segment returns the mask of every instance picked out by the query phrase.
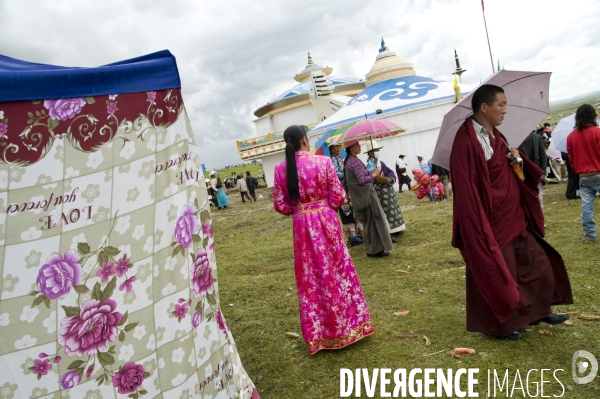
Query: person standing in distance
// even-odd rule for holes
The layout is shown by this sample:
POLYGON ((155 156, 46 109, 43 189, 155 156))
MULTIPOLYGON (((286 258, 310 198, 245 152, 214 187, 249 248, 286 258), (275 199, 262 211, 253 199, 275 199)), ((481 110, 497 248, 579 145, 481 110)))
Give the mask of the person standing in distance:
POLYGON ((594 208, 595 196, 600 190, 600 129, 598 128, 596 112, 592 106, 588 104, 584 104, 577 109, 575 117, 576 125, 576 129, 567 136, 567 149, 569 162, 575 173, 579 175, 579 194, 582 200, 582 204, 581 221, 584 233, 584 240, 587 244, 595 242, 596 236, 596 224, 594 220, 594 208))
POLYGON ((257 186, 257 179, 252 176, 251 177, 250 171, 246 171, 246 183, 250 196, 254 199, 252 200, 256 201, 255 189, 257 186))
POLYGON ((404 160, 405 154, 401 152, 396 163, 396 172, 398 176, 399 188, 399 193, 403 192, 402 188, 405 183, 408 187, 407 191, 410 191, 411 187, 411 179, 407 171, 407 165, 404 160))

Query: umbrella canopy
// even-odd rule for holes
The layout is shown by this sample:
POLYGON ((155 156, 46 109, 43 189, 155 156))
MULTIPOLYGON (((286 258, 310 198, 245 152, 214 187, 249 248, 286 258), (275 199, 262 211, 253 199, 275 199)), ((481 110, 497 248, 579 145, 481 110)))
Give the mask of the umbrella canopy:
MULTIPOLYGON (((561 157, 561 151, 557 150, 554 143, 554 139, 553 138, 550 142, 548 149, 546 150, 547 154, 550 158, 556 159, 560 159, 561 157)), ((533 133, 536 134, 538 133, 533 133)))
POLYGON ((315 154, 320 155, 324 155, 329 156, 330 154, 328 148, 329 145, 336 143, 340 136, 357 123, 353 122, 336 129, 332 129, 328 131, 323 134, 320 139, 315 142, 315 154))
MULTIPOLYGON (((575 114, 572 114, 560 120, 552 133, 552 141, 554 144, 556 150, 563 152, 567 152, 567 138, 572 131, 576 129, 575 114)), ((600 124, 600 119, 596 118, 596 123, 600 124)))
POLYGON ((367 119, 357 123, 340 136, 337 141, 341 143, 353 140, 364 140, 388 137, 399 134, 406 130, 392 122, 384 119, 367 119))
POLYGON ((560 120, 552 133, 552 141, 556 150, 563 152, 567 152, 567 138, 570 133, 575 129, 575 114, 572 114, 560 120))
MULTIPOLYGON (((534 72, 502 70, 488 77, 480 86, 484 84, 490 84, 502 87, 508 100, 507 111, 502 124, 498 128, 507 139, 510 146, 515 148, 519 146, 522 142, 537 125, 542 120, 549 114, 549 88, 550 72, 534 72)), ((448 169, 450 154, 456 133, 464 121, 473 114, 471 107, 471 100, 476 89, 455 105, 444 117, 432 159, 433 163, 448 169)))

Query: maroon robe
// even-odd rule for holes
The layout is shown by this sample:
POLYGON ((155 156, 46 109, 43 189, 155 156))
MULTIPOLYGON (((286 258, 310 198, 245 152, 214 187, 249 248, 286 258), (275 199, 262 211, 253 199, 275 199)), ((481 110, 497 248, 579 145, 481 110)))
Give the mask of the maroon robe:
POLYGON ((496 128, 490 142, 495 154, 486 162, 483 150, 474 130, 471 118, 468 118, 459 129, 455 138, 450 159, 454 195, 453 208, 453 232, 452 245, 460 250, 467 267, 466 277, 467 305, 467 330, 476 331, 499 336, 505 336, 549 314, 551 304, 572 304, 571 287, 561 255, 544 240, 544 218, 538 198, 537 185, 543 171, 523 155, 523 168, 527 179, 523 182, 517 177, 506 157, 509 150, 501 133, 496 128))

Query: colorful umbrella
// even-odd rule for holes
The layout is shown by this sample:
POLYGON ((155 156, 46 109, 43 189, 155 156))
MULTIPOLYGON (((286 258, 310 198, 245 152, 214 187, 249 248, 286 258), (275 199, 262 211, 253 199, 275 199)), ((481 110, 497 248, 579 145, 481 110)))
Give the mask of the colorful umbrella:
POLYGON ((405 130, 392 122, 384 119, 367 119, 357 123, 340 136, 337 141, 341 143, 353 140, 357 140, 362 141, 372 139, 382 138, 396 135, 405 131, 405 130))
POLYGON ((356 124, 356 122, 352 122, 341 127, 337 129, 333 129, 325 132, 321 138, 315 142, 315 146, 316 150, 315 154, 320 155, 331 156, 328 150, 328 146, 338 141, 339 137, 345 132, 356 124))
MULTIPOLYGON (((508 140, 508 144, 514 148, 519 146, 535 126, 549 114, 549 104, 548 100, 550 72, 534 72, 502 70, 488 77, 482 84, 492 84, 503 88, 508 101, 506 114, 502 124, 498 128, 508 140)), ((431 162, 448 170, 451 150, 457 131, 466 119, 472 115, 471 102, 475 89, 460 101, 444 116, 431 162)))

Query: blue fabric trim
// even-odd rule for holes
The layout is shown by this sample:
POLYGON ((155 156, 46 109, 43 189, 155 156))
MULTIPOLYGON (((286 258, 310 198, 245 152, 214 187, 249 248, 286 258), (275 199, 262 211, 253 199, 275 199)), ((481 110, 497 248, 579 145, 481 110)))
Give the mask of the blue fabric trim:
POLYGON ((178 88, 182 87, 175 58, 167 49, 158 52, 98 67, 89 68, 73 67, 65 67, 27 62, 0 55, 0 102, 31 100, 39 100, 120 94, 178 88))

